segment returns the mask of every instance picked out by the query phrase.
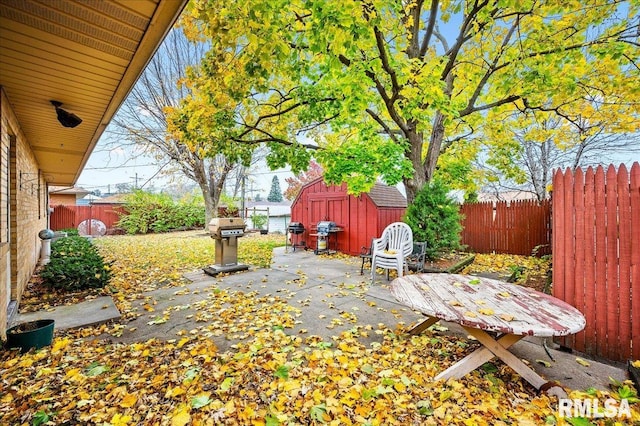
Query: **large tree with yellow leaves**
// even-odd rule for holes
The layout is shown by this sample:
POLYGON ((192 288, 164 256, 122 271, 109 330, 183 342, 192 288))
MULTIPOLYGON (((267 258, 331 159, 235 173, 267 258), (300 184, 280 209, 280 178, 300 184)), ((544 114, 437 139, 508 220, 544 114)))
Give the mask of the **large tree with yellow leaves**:
MULTIPOLYGON (((404 182, 409 202, 440 168, 467 173, 466 166, 478 149, 470 135, 485 134, 487 125, 506 111, 543 111, 565 117, 597 110, 628 117, 627 123, 637 117, 639 92, 638 10, 639 2, 489 0, 461 1, 340 0, 265 0, 216 2, 193 0, 182 23, 193 39, 208 39, 212 46, 199 68, 193 69, 187 82, 193 93, 171 115, 171 129, 184 139, 206 144, 216 152, 231 154, 240 148, 265 143, 272 149, 268 161, 273 168, 289 163, 295 172, 305 168, 312 154, 324 168, 327 182, 347 182, 351 192, 367 191, 379 176, 387 183, 404 182)), ((494 126, 492 144, 505 143, 494 126)))

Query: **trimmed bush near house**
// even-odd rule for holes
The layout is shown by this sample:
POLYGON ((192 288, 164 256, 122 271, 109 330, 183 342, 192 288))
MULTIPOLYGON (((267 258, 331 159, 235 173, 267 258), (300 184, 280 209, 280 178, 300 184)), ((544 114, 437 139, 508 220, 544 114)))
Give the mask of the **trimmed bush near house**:
POLYGON ((434 259, 444 252, 455 250, 460 248, 461 219, 458 206, 455 201, 448 197, 448 188, 440 181, 434 179, 417 193, 413 203, 406 210, 404 220, 412 229, 414 241, 423 241, 427 243, 426 254, 427 259, 434 259))
POLYGON ((95 246, 87 238, 76 236, 59 239, 52 243, 50 261, 41 271, 40 276, 45 284, 51 287, 68 291, 74 291, 92 288, 102 288, 108 283, 110 276, 109 264, 107 265, 95 246))
POLYGON ((58 231, 59 232, 64 232, 68 235, 66 236, 79 236, 79 231, 75 228, 65 228, 58 231))

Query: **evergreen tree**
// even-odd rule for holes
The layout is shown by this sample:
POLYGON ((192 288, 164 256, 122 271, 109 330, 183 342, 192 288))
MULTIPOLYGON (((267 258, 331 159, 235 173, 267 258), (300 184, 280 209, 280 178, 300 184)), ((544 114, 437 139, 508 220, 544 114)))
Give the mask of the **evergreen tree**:
POLYGON ((423 241, 427 242, 426 256, 430 259, 436 258, 444 252, 460 249, 460 235, 461 229, 459 207, 448 195, 448 188, 438 179, 434 179, 426 185, 417 193, 413 203, 408 206, 403 220, 412 228, 414 241, 423 241))
POLYGON ((279 180, 277 176, 274 176, 272 180, 272 184, 270 192, 267 198, 267 201, 272 202, 281 202, 283 201, 283 197, 282 192, 280 188, 279 180))

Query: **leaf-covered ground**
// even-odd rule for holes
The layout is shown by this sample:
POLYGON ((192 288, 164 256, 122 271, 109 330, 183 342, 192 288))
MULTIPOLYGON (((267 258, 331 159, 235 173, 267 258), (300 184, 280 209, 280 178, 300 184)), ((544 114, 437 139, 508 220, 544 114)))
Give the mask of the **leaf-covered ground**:
POLYGON ((476 254, 473 263, 464 268, 461 273, 465 274, 490 273, 494 273, 506 277, 513 277, 516 284, 534 288, 539 291, 550 293, 550 286, 548 275, 550 271, 551 263, 548 257, 538 258, 540 257, 502 254, 476 254))
MULTIPOLYGON (((434 330, 412 338, 399 330, 358 326, 356 313, 350 313, 355 320, 352 330, 331 338, 293 333, 294 309, 282 298, 263 300, 250 293, 211 289, 210 294, 227 304, 225 311, 205 302, 200 314, 213 316, 211 324, 168 337, 168 341, 152 340, 127 344, 94 338, 101 330, 88 329, 57 334, 53 346, 22 355, 10 350, 0 354, 0 425, 73 424, 122 425, 297 425, 320 424, 343 425, 492 425, 599 424, 585 419, 557 419, 557 400, 537 393, 502 363, 490 364, 458 381, 432 382, 434 375, 473 349, 474 345, 434 330), (248 337, 227 351, 219 352, 209 337, 230 328, 248 337), (362 337, 372 333, 382 335, 382 341, 365 346, 362 337)), ((145 301, 141 292, 161 286, 181 286, 181 273, 212 263, 211 239, 186 233, 140 237, 113 237, 97 242, 113 266, 114 279, 111 286, 121 309, 130 309, 131 301, 145 301)), ((261 259, 246 262, 269 264, 273 241, 243 238, 239 253, 261 259)), ((627 383, 625 390, 573 392, 572 398, 605 398, 633 395, 627 383)), ((622 420, 619 424, 640 423, 640 404, 632 403, 633 419, 622 420)))
MULTIPOLYGON (((214 263, 214 242, 205 231, 187 231, 161 234, 110 236, 93 239, 106 261, 111 266, 112 278, 108 286, 103 289, 68 293, 52 290, 42 285, 36 274, 29 284, 22 299, 20 308, 23 313, 45 309, 64 304, 76 303, 85 299, 103 295, 111 295, 125 317, 133 317, 131 305, 134 300, 140 298, 142 293, 162 287, 175 287, 184 285, 187 281, 182 275, 214 263)), ((249 234, 239 240, 238 253, 239 261, 260 267, 268 267, 271 263, 273 248, 285 245, 285 236, 274 234, 267 235, 249 234)))

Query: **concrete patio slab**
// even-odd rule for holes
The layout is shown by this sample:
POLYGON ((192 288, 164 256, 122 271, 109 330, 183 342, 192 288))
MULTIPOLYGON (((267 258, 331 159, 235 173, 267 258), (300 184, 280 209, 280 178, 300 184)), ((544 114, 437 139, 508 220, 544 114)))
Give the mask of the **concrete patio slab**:
MULTIPOLYGON (((388 289, 390 283, 383 274, 376 275, 375 282, 371 282, 370 269, 360 276, 360 262, 347 261, 337 256, 315 255, 312 251, 296 250, 281 247, 274 249, 272 268, 255 268, 229 275, 212 277, 199 270, 184 275, 192 282, 184 287, 163 288, 144 294, 132 305, 141 315, 136 319, 123 325, 122 335, 104 334, 98 338, 107 338, 115 342, 131 343, 150 339, 169 340, 191 332, 208 336, 213 340, 220 351, 231 349, 233 345, 249 337, 246 333, 234 332, 234 324, 212 331, 206 327, 225 311, 236 309, 232 304, 236 292, 253 293, 255 298, 284 301, 291 307, 295 322, 285 333, 306 337, 314 335, 327 341, 344 331, 356 329, 363 332, 362 343, 382 342, 382 336, 375 332, 380 328, 394 329, 400 324, 411 325, 422 321, 423 317, 397 302, 388 289), (212 309, 222 289, 228 299, 218 310, 212 309)), ((590 360, 588 368, 575 361, 578 355, 550 349, 553 360, 546 354, 540 339, 525 338, 512 347, 514 353, 528 363, 541 375, 549 380, 556 380, 573 389, 607 389, 611 378, 624 381, 627 377, 624 366, 610 365, 590 360), (552 367, 546 367, 536 360, 548 361, 552 367)), ((56 317, 56 328, 75 327, 119 317, 110 299, 101 298, 71 307, 59 307, 55 311, 21 315, 20 320, 56 317)), ((441 323, 434 335, 466 337, 465 331, 456 324, 441 323)))
POLYGON ((43 319, 53 319, 55 322, 54 328, 60 330, 84 327, 96 325, 120 319, 121 315, 110 296, 104 296, 72 305, 59 306, 46 311, 42 311, 25 313, 18 313, 16 317, 16 324, 43 319))

